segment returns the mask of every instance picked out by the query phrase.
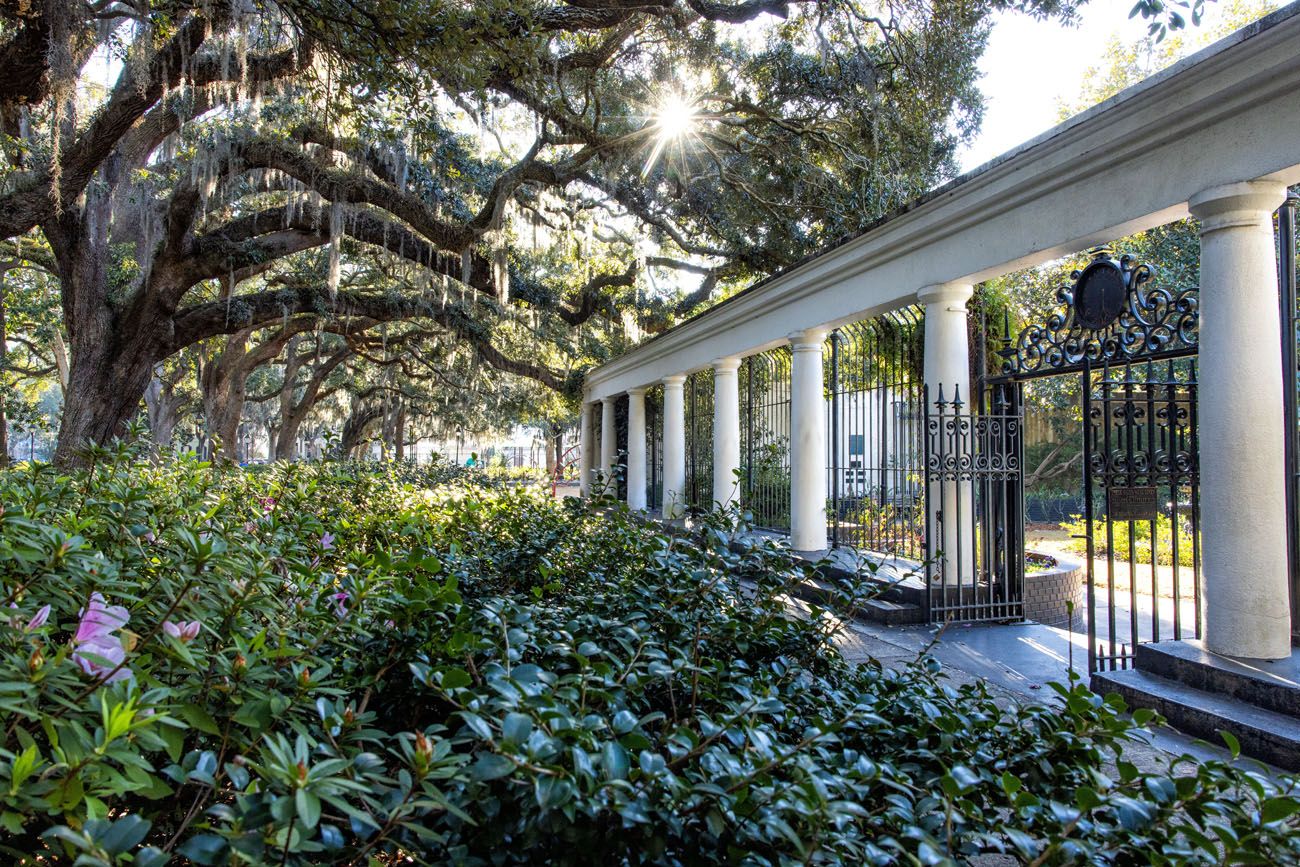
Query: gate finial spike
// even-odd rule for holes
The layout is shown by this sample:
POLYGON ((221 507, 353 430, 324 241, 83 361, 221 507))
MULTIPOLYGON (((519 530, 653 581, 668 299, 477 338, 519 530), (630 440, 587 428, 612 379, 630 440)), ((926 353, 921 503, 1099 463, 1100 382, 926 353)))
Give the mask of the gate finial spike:
POLYGON ((942 408, 945 404, 944 392, 942 383, 938 383, 938 388, 937 397, 935 403, 936 407, 942 408))
POLYGON ((956 384, 954 387, 954 394, 952 402, 955 410, 959 411, 963 403, 960 394, 960 385, 956 384))

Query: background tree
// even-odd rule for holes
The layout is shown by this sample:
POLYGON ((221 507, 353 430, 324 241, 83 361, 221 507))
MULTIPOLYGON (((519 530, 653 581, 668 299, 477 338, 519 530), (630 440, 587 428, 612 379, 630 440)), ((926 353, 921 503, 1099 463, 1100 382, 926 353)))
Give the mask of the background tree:
MULTIPOLYGON (((494 346, 498 335, 518 346, 520 333, 574 358, 569 370, 599 359, 650 329, 877 217, 951 173, 951 153, 979 119, 975 66, 995 3, 901 3, 884 18, 855 3, 475 3, 359 4, 314 0, 192 6, 159 0, 131 5, 51 2, 0 5, 0 51, 26 60, 6 70, 0 117, 4 119, 6 171, 0 199, 0 238, 40 230, 55 260, 71 358, 58 459, 70 463, 82 441, 109 439, 137 409, 159 362, 201 342, 305 315, 333 325, 358 317, 375 321, 430 320, 455 331, 488 362, 573 392, 576 378, 520 363, 494 346), (390 279, 358 289, 339 288, 357 258, 381 265, 390 279), (274 280, 323 268, 325 280, 274 280), (98 94, 93 69, 118 72, 98 94)), ((1050 0, 1023 8, 1068 17, 1073 7, 1050 0)))

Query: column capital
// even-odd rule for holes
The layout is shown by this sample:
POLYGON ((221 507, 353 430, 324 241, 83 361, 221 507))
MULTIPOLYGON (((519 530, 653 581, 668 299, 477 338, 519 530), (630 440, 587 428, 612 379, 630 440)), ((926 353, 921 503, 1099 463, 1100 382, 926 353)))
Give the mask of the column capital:
POLYGON ((611 405, 615 404, 618 398, 617 394, 612 396, 607 396, 600 399, 600 402, 604 405, 611 405))
POLYGON ((642 387, 627 388, 626 393, 629 397, 634 396, 642 397, 649 391, 649 386, 640 386, 642 387))
POLYGON ((712 367, 716 374, 734 372, 738 370, 742 359, 739 357, 727 357, 714 360, 712 367))
POLYGON ((1254 225, 1270 215, 1285 202, 1287 191, 1285 184, 1275 181, 1253 180, 1221 185, 1203 191, 1191 197, 1188 202, 1189 212, 1202 222, 1201 234, 1237 226, 1254 225))
POLYGON ((661 381, 665 388, 679 388, 683 387, 686 379, 686 374, 674 374, 663 377, 661 381))
POLYGON ((917 292, 917 298, 919 302, 928 305, 947 305, 958 308, 955 312, 965 312, 965 304, 972 297, 974 289, 973 284, 958 282, 935 284, 924 287, 917 292))
POLYGON ((787 336, 793 352, 810 351, 816 350, 820 352, 822 348, 829 330, 822 327, 816 327, 793 332, 787 336))

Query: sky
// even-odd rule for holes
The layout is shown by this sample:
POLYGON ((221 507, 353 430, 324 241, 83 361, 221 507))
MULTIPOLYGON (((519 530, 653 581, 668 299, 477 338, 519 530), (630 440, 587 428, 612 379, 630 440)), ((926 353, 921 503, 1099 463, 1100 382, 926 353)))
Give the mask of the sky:
MULTIPOLYGON (((999 14, 980 66, 982 74, 981 86, 987 102, 980 134, 958 155, 962 173, 979 166, 1056 125, 1059 100, 1075 100, 1088 67, 1100 65, 1108 39, 1115 34, 1125 43, 1136 43, 1146 35, 1147 22, 1140 18, 1128 19, 1134 0, 1092 0, 1082 7, 1079 27, 1067 28, 1054 21, 1037 21, 1021 14, 1006 12, 999 14)), ((1204 27, 1212 27, 1222 14, 1219 3, 1207 3, 1204 27)))

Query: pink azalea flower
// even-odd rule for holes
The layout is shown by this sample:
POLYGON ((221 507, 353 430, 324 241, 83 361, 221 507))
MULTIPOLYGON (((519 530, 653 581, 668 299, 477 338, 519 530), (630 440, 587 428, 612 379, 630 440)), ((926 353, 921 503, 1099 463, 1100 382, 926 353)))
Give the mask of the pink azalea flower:
POLYGON ((120 638, 112 633, 125 626, 129 619, 127 609, 121 606, 108 606, 102 594, 94 592, 88 606, 82 611, 79 625, 73 640, 77 648, 72 657, 85 673, 109 682, 133 678, 133 672, 124 664, 126 652, 120 638))
POLYGON ((163 622, 163 629, 166 634, 183 642, 187 643, 197 637, 200 631, 201 625, 199 621, 193 621, 176 623, 168 620, 163 622))
POLYGON ((30 632, 40 628, 45 625, 49 618, 51 611, 51 604, 46 604, 39 609, 32 617, 24 627, 25 631, 30 632))
POLYGON ((335 536, 326 530, 320 537, 318 541, 321 549, 326 551, 334 549, 335 536))
MULTIPOLYGON (((9 622, 10 626, 16 629, 21 628, 26 632, 30 632, 40 628, 47 622, 51 611, 51 606, 48 603, 39 609, 27 622, 25 625, 20 626, 21 622, 21 617, 15 614, 9 618, 9 622)), ((15 603, 10 602, 9 608, 16 610, 20 607, 15 603)))
POLYGON ((336 615, 341 619, 345 618, 348 612, 346 607, 346 603, 350 598, 350 594, 346 592, 338 592, 328 597, 334 602, 336 615))

